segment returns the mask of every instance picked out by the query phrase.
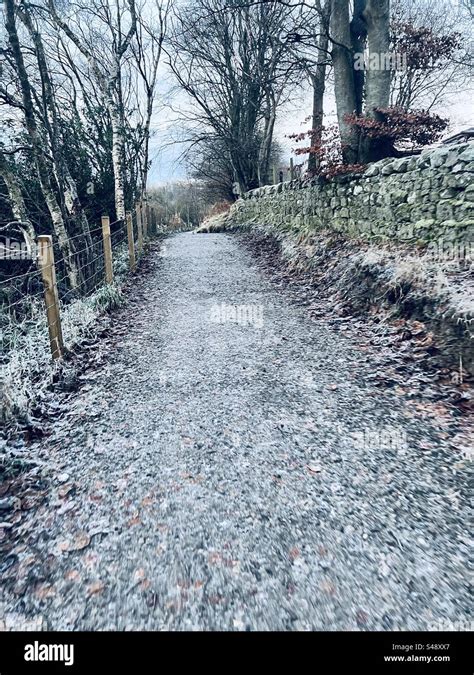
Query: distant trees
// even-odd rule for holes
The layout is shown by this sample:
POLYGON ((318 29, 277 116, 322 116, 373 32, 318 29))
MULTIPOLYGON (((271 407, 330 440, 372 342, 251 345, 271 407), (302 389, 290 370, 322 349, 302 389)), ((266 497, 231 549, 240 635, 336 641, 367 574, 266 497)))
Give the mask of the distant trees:
POLYGON ((210 202, 207 188, 202 182, 194 181, 169 183, 162 186, 153 188, 148 191, 148 197, 156 212, 159 224, 168 225, 172 223, 182 223, 184 227, 193 228, 198 227, 207 215, 210 207, 210 202))
POLYGON ((229 159, 234 177, 242 192, 267 182, 277 110, 284 101, 289 83, 294 81, 298 68, 287 47, 300 22, 300 13, 278 1, 243 3, 238 0, 191 0, 177 10, 170 39, 171 56, 170 65, 181 88, 188 96, 190 108, 184 110, 191 128, 191 137, 197 145, 217 140, 229 159))

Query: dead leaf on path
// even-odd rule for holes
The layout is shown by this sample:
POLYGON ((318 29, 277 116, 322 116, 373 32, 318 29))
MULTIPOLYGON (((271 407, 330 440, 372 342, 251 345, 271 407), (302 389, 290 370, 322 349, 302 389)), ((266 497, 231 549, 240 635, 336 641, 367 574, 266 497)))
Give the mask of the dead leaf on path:
POLYGON ((127 526, 130 527, 141 524, 141 520, 139 516, 138 515, 133 517, 127 522, 127 526))
POLYGON ((154 502, 154 500, 152 496, 150 495, 148 496, 147 496, 141 501, 141 505, 142 507, 151 506, 154 502))
POLYGON ((134 574, 134 581, 137 582, 142 581, 145 579, 146 575, 144 568, 140 568, 136 570, 134 574))
POLYGON ((65 575, 65 579, 71 581, 78 581, 80 578, 80 573, 76 570, 69 570, 65 575))
POLYGON ((100 593, 105 589, 105 585, 104 583, 100 581, 96 581, 88 586, 87 591, 87 595, 90 596, 95 595, 100 593))
POLYGON ((334 584, 328 579, 323 579, 320 585, 321 590, 325 593, 331 596, 333 596, 334 595, 336 590, 334 584))
POLYGON ((300 550, 296 547, 292 547, 294 548, 290 549, 289 556, 292 561, 293 561, 299 557, 300 555, 300 550))
POLYGON ((50 598, 56 596, 56 591, 54 587, 49 584, 42 584, 35 589, 34 594, 36 598, 42 600, 50 598))
POLYGON ((328 389, 333 390, 333 391, 338 389, 338 385, 336 384, 330 384, 329 386, 328 384, 328 389))
POLYGON ((58 494, 60 498, 64 498, 68 496, 72 496, 72 494, 74 494, 76 490, 76 484, 74 483, 69 483, 62 485, 58 490, 58 494))
POLYGON ((317 474, 321 472, 322 471, 322 467, 320 465, 316 464, 308 464, 307 467, 308 471, 312 474, 317 474))
POLYGON ((84 532, 77 534, 73 541, 65 541, 61 542, 58 546, 59 550, 63 552, 80 551, 89 546, 90 542, 90 537, 84 532))
POLYGON ((87 533, 83 532, 78 534, 74 540, 70 549, 76 551, 82 550, 90 545, 90 538, 87 533))
POLYGON ((45 497, 47 493, 46 491, 38 492, 32 490, 28 490, 23 496, 21 502, 21 506, 23 510, 29 510, 41 504, 45 497))
POLYGON ((362 610, 358 610, 356 614, 356 621, 358 626, 361 627, 366 625, 369 618, 367 613, 366 612, 362 610))

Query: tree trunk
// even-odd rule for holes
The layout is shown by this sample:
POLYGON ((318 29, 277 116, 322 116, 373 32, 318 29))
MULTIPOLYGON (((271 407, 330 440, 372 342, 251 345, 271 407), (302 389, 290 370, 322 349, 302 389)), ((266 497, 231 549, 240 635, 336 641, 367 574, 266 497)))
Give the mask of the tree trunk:
MULTIPOLYGON (((353 16, 350 24, 351 42, 353 54, 357 54, 363 57, 365 52, 367 40, 367 28, 364 16, 364 12, 366 5, 366 0, 354 0, 353 16)), ((362 112, 364 95, 365 69, 356 69, 354 66, 354 81, 356 101, 356 112, 359 116, 362 112)), ((363 58, 359 58, 358 63, 363 62, 363 58)))
POLYGON ((269 166, 273 139, 274 127, 276 119, 276 105, 270 94, 267 98, 267 113, 265 119, 263 135, 259 150, 258 165, 258 171, 259 185, 267 185, 269 181, 269 166))
MULTIPOLYGON (((318 41, 318 61, 315 74, 311 74, 313 93, 312 124, 311 142, 311 146, 315 148, 320 148, 322 141, 322 132, 324 109, 324 101, 327 65, 328 58, 329 30, 329 26, 331 6, 331 0, 326 0, 321 18, 320 35, 318 41)), ((308 171, 312 174, 316 174, 320 166, 320 155, 316 152, 310 152, 308 160, 308 171)))
POLYGON ((115 206, 117 219, 125 220, 125 186, 123 156, 124 149, 123 136, 123 132, 119 107, 113 99, 113 93, 108 92, 108 109, 111 121, 112 129, 112 159, 114 174, 115 206))
POLYGON ((76 183, 70 171, 62 150, 63 142, 57 111, 53 87, 40 33, 36 30, 27 9, 23 8, 19 13, 20 18, 26 27, 32 39, 35 49, 43 89, 44 117, 50 142, 54 173, 62 194, 65 208, 69 217, 75 224, 75 230, 84 236, 75 240, 81 249, 86 249, 83 258, 87 261, 92 251, 92 242, 88 220, 80 202, 76 183))
POLYGON ((0 174, 6 186, 8 192, 9 200, 14 218, 18 221, 18 227, 22 230, 29 252, 33 251, 36 235, 34 228, 30 220, 19 184, 4 154, 0 149, 0 174))
POLYGON ((71 288, 76 289, 79 284, 79 273, 74 255, 74 251, 66 230, 62 213, 52 186, 48 167, 43 153, 42 140, 37 127, 34 111, 31 88, 19 42, 16 26, 14 0, 5 0, 6 14, 6 19, 5 23, 22 94, 26 129, 30 140, 42 192, 45 199, 64 260, 71 288))
POLYGON ((125 221, 125 186, 124 153, 125 144, 124 139, 123 106, 121 102, 120 82, 121 70, 121 61, 129 46, 132 38, 136 31, 136 19, 135 0, 129 0, 129 8, 131 15, 131 25, 124 40, 118 40, 117 35, 114 35, 113 47, 114 51, 114 64, 111 72, 104 74, 92 52, 87 49, 83 42, 58 15, 55 7, 54 0, 48 0, 48 8, 55 22, 65 33, 88 60, 98 84, 103 90, 111 122, 112 132, 112 160, 113 164, 116 217, 125 221))
MULTIPOLYGON (((369 64, 372 65, 371 56, 374 55, 379 64, 379 68, 369 67, 366 77, 366 90, 365 115, 377 120, 381 116, 376 112, 376 108, 385 108, 389 106, 390 94, 391 71, 388 66, 390 59, 385 64, 382 56, 390 54, 390 0, 367 0, 364 12, 364 18, 366 22, 369 51, 369 64)), ((365 163, 379 160, 391 154, 392 148, 391 144, 385 143, 379 139, 372 139, 365 137, 361 143, 361 161, 365 163)))
POLYGON ((334 68, 334 85, 338 122, 340 131, 343 160, 345 164, 358 162, 358 133, 355 127, 347 122, 346 117, 357 111, 357 103, 354 78, 353 57, 351 49, 351 41, 349 15, 349 0, 332 0, 332 5, 330 25, 333 44, 332 51, 332 57, 334 68))

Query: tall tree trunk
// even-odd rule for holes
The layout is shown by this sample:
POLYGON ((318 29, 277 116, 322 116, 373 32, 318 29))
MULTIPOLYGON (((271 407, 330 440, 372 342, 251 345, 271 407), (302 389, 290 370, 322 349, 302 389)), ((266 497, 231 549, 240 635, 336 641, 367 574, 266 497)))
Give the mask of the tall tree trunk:
MULTIPOLYGON (((387 67, 390 61, 384 63, 384 55, 388 55, 390 50, 390 0, 367 0, 364 12, 364 17, 367 27, 367 33, 369 49, 369 65, 372 65, 371 56, 375 55, 379 68, 369 67, 366 77, 366 91, 365 110, 366 116, 376 119, 380 119, 380 115, 375 109, 388 107, 390 98, 391 70, 387 67)), ((365 137, 361 143, 361 161, 365 163, 378 160, 390 155, 392 151, 391 144, 385 143, 379 139, 372 139, 365 137)))
MULTIPOLYGON (((354 0, 353 16, 350 25, 351 43, 353 55, 358 54, 361 58, 358 59, 358 63, 364 62, 363 56, 365 52, 367 41, 367 28, 364 13, 366 5, 366 0, 354 0)), ((364 68, 358 69, 354 69, 354 81, 356 101, 356 108, 355 112, 359 115, 362 114, 364 94, 365 72, 364 68)))
POLYGON ((75 230, 84 237, 75 240, 86 253, 83 257, 86 261, 92 251, 92 242, 88 220, 80 201, 76 182, 71 174, 62 149, 63 140, 58 117, 54 92, 41 36, 34 26, 31 16, 26 8, 22 8, 18 15, 26 27, 32 39, 35 49, 43 89, 44 117, 50 142, 53 162, 53 170, 59 187, 62 193, 64 205, 69 217, 75 224, 75 230))
MULTIPOLYGON (((313 92, 311 147, 320 148, 322 141, 322 132, 324 109, 324 102, 326 75, 328 57, 329 31, 329 26, 331 7, 331 1, 327 0, 322 12, 321 18, 320 35, 318 41, 318 60, 315 73, 311 75, 311 79, 313 92)), ((320 154, 317 152, 310 152, 308 160, 308 170, 311 174, 315 174, 318 170, 320 166, 320 154)))
POLYGON ((26 244, 30 252, 33 251, 36 235, 34 228, 29 217, 20 186, 15 175, 11 169, 9 164, 3 152, 0 149, 0 174, 6 186, 8 192, 9 200, 14 218, 18 221, 18 227, 22 230, 26 244))
POLYGON ((124 149, 125 145, 123 117, 123 106, 121 102, 120 82, 121 68, 121 60, 129 47, 132 38, 136 31, 136 19, 135 0, 129 0, 129 7, 131 15, 131 25, 124 40, 117 41, 116 35, 113 43, 114 55, 114 64, 111 72, 104 74, 92 52, 88 50, 83 42, 59 16, 53 0, 47 0, 49 10, 55 22, 65 33, 88 60, 91 66, 96 81, 103 90, 111 122, 112 132, 112 159, 113 165, 116 218, 124 220, 126 210, 125 197, 124 149))
POLYGON ((112 159, 114 175, 115 204, 116 212, 116 218, 125 220, 125 183, 123 157, 124 148, 123 137, 123 132, 119 107, 113 98, 113 93, 108 93, 108 108, 112 129, 112 159))
POLYGON ((335 82, 334 86, 338 121, 341 139, 343 159, 345 163, 356 163, 358 159, 358 133, 355 127, 347 122, 346 117, 357 111, 357 102, 354 77, 353 57, 351 47, 350 23, 349 18, 349 0, 332 0, 331 18, 330 22, 331 36, 333 42, 332 55, 335 82))
POLYGON ((258 160, 258 173, 259 185, 267 185, 269 181, 269 166, 273 139, 274 127, 276 119, 276 109, 275 102, 271 94, 267 94, 267 113, 265 118, 262 142, 260 144, 258 160))
POLYGON ((48 167, 44 156, 41 137, 38 131, 34 110, 31 88, 19 42, 16 26, 14 0, 5 0, 6 16, 5 24, 21 89, 26 129, 30 140, 42 192, 48 208, 63 257, 71 288, 76 289, 79 284, 79 272, 74 255, 72 243, 69 239, 61 210, 52 186, 48 167))

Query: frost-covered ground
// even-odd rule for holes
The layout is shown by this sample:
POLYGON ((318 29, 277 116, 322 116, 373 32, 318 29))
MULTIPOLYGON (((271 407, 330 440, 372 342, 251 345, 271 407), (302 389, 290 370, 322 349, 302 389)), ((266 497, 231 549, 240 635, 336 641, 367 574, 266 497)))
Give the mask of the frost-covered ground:
POLYGON ((108 353, 97 370, 84 372, 81 389, 60 405, 51 436, 27 451, 44 465, 52 484, 43 499, 17 508, 15 528, 3 528, 12 545, 2 565, 4 622, 7 629, 27 625, 49 629, 273 629, 366 630, 443 628, 469 621, 467 475, 472 465, 454 442, 455 425, 441 412, 438 420, 393 390, 384 391, 374 385, 372 355, 322 320, 314 321, 264 277, 236 235, 186 233, 168 239, 153 261, 153 267, 116 317, 114 330, 104 343, 108 353))

